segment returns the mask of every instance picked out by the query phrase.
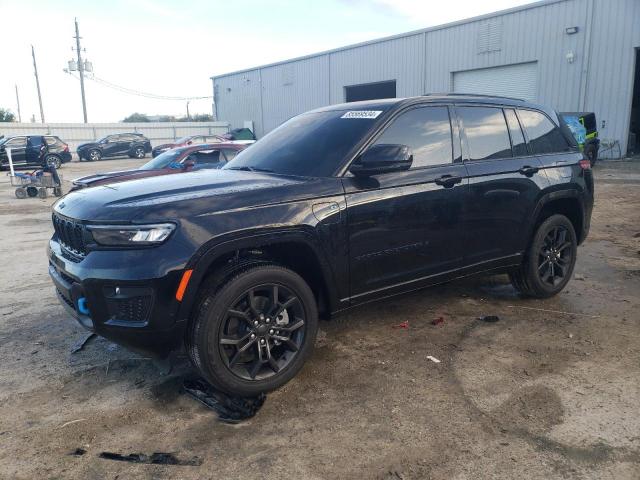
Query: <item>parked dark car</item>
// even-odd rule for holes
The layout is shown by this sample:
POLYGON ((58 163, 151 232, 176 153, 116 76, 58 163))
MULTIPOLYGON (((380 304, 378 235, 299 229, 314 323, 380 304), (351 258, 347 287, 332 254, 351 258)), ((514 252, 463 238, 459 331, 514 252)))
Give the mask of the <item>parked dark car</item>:
POLYGON ((350 103, 322 108, 292 118, 241 153, 219 171, 204 170, 80 190, 65 196, 53 206, 54 234, 48 245, 49 271, 62 306, 86 328, 130 348, 164 357, 184 346, 196 369, 218 389, 246 397, 280 387, 297 373, 312 351, 320 316, 327 317, 357 305, 474 274, 507 272, 520 294, 541 299, 560 293, 572 277, 578 248, 589 232, 594 190, 591 166, 554 110, 515 99, 461 95, 442 95, 350 103))
POLYGON ((169 150, 179 147, 201 144, 208 144, 226 141, 220 135, 192 135, 190 136, 185 136, 178 139, 172 143, 167 143, 159 145, 153 148, 152 153, 152 157, 155 157, 169 150))
POLYGON ((98 161, 105 157, 125 156, 126 155, 132 158, 143 158, 152 151, 151 143, 144 135, 137 133, 122 133, 120 134, 108 135, 94 142, 80 144, 77 148, 77 153, 80 160, 94 161, 98 161))
POLYGON ((63 163, 71 161, 71 155, 68 145, 57 136, 47 135, 23 135, 17 136, 0 138, 0 169, 9 169, 9 164, 6 150, 11 148, 12 161, 15 168, 40 167, 46 164, 53 165, 57 168, 61 167, 63 163))
POLYGON ((137 169, 100 173, 80 178, 73 181, 72 191, 84 188, 156 176, 187 172, 200 169, 218 169, 222 167, 246 147, 245 145, 218 143, 217 144, 197 145, 169 150, 146 163, 137 169))

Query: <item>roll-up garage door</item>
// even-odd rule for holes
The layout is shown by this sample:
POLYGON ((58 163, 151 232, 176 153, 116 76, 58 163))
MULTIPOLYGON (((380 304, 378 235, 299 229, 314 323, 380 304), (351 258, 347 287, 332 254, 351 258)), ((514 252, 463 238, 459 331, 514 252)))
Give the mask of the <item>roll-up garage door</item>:
POLYGON ((537 96, 537 62, 510 65, 480 69, 454 72, 453 77, 453 90, 457 93, 472 93, 513 97, 531 101, 535 101, 537 96))

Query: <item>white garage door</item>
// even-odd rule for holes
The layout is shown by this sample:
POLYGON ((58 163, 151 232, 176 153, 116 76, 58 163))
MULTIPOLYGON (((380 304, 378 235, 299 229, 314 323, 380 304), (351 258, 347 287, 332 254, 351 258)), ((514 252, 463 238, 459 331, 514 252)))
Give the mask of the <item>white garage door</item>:
POLYGON ((537 94, 537 62, 520 64, 456 72, 453 75, 453 91, 457 93, 472 93, 512 97, 535 101, 537 94))

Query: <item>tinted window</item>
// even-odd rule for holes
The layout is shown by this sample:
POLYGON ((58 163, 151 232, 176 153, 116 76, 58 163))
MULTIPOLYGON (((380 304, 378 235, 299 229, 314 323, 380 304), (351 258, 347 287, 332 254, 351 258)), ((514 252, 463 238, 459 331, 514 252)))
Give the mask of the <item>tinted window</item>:
POLYGON ((370 117, 361 117, 357 118, 353 115, 343 118, 348 113, 343 110, 331 110, 333 111, 310 112, 292 118, 265 136, 259 141, 239 153, 234 160, 226 164, 225 169, 255 169, 290 175, 328 177, 335 174, 351 151, 372 127, 376 124, 377 120, 370 117))
POLYGON ((511 157, 511 145, 502 109, 487 107, 457 107, 458 113, 462 119, 464 129, 469 150, 469 154, 470 160, 498 159, 511 157))
POLYGON ((28 139, 28 145, 32 147, 41 147, 43 143, 43 137, 41 136, 29 136, 28 139))
POLYGON ((513 109, 505 109, 504 111, 511 137, 512 147, 514 156, 524 156, 528 154, 523 134, 517 117, 513 109))
POLYGON ((567 141, 558 127, 553 124, 545 115, 539 112, 528 110, 518 110, 518 114, 529 139, 529 143, 532 153, 537 154, 542 154, 559 152, 563 152, 571 150, 567 141))
POLYGON ((452 162, 452 145, 450 121, 447 107, 421 107, 409 111, 399 116, 383 133, 376 141, 376 144, 398 144, 410 146, 414 154, 412 168, 416 168, 434 165, 440 165, 452 162))
POLYGON ((206 151, 200 151, 192 153, 188 158, 195 160, 197 165, 202 165, 206 164, 219 163, 220 159, 220 150, 208 150, 206 151))
POLYGON ((47 137, 44 137, 47 144, 48 145, 55 145, 57 142, 57 138, 55 137, 45 136, 47 137))
POLYGON ((26 137, 17 137, 10 139, 5 142, 5 146, 8 148, 17 148, 26 147, 26 137))
POLYGON ((225 158, 226 156, 227 161, 230 161, 235 158, 235 157, 238 153, 238 151, 233 149, 225 149, 224 152, 225 158))
POLYGON ((185 149, 183 148, 175 148, 177 149, 168 150, 143 165, 144 166, 139 167, 140 170, 148 170, 165 168, 178 161, 180 157, 183 153, 185 149))

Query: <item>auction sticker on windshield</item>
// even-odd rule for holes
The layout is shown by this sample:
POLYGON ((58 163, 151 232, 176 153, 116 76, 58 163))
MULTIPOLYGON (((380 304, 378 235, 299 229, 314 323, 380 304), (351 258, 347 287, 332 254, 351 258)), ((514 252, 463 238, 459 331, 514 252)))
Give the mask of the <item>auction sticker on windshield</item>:
POLYGON ((368 111, 364 110, 362 111, 349 111, 342 115, 341 118, 357 118, 374 119, 378 117, 383 111, 368 111))

